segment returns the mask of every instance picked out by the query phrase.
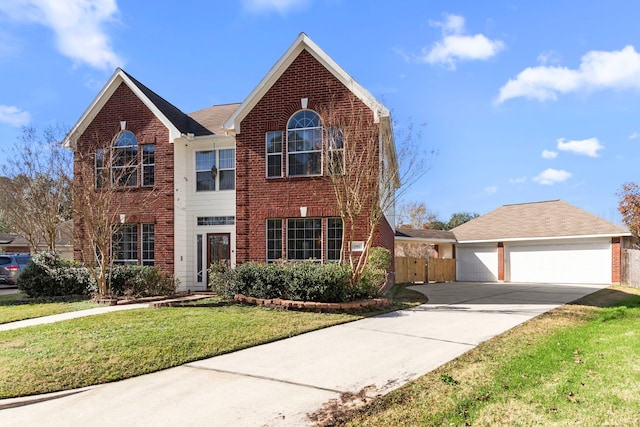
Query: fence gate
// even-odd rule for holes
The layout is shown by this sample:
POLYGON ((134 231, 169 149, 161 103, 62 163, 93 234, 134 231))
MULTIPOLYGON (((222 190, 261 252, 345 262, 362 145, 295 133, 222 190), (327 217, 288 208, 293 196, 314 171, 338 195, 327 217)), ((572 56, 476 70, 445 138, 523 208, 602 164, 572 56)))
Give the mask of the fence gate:
POLYGON ((428 264, 427 280, 430 282, 451 282, 456 280, 456 259, 437 259, 429 259, 427 264, 428 264))
POLYGON ((622 285, 636 287, 640 287, 640 250, 635 249, 625 249, 622 251, 621 282, 622 285))
POLYGON ((455 266, 456 259, 430 259, 406 257, 395 257, 395 270, 396 274, 395 279, 396 283, 417 283, 440 282, 456 281, 455 266))
POLYGON ((395 270, 396 274, 395 283, 409 283, 426 282, 426 259, 421 258, 401 257, 395 257, 395 270))

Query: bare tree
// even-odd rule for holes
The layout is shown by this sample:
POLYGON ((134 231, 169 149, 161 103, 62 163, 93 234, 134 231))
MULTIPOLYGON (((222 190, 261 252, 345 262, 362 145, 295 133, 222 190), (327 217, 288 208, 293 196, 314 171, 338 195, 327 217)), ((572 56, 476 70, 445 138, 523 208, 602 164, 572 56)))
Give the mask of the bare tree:
POLYGON ((71 155, 60 145, 61 138, 64 133, 60 128, 50 127, 44 130, 41 137, 33 127, 26 127, 14 146, 1 169, 4 176, 0 181, 0 198, 2 202, 4 218, 11 228, 22 235, 29 243, 34 253, 42 243, 49 249, 55 250, 57 233, 61 224, 70 218, 71 206, 70 178, 71 174, 71 155))
POLYGON ((396 197, 429 171, 428 156, 418 149, 413 126, 408 126, 397 147, 394 141, 393 128, 390 117, 382 117, 379 124, 374 122, 372 111, 365 105, 352 101, 335 102, 319 111, 327 131, 327 160, 326 177, 333 188, 339 213, 343 222, 342 257, 350 263, 353 272, 352 283, 359 282, 366 267, 369 253, 377 228, 385 215, 394 211, 396 197), (358 256, 351 251, 347 251, 348 243, 354 241, 357 229, 366 229, 366 237, 363 250, 358 256))
POLYGON ((148 202, 154 200, 157 194, 152 186, 140 189, 138 184, 143 178, 140 171, 139 154, 137 146, 123 150, 114 148, 112 140, 95 135, 92 144, 83 150, 75 149, 73 190, 74 196, 73 211, 74 217, 79 219, 74 228, 74 239, 82 261, 88 266, 98 286, 98 291, 101 296, 108 296, 110 292, 108 271, 114 260, 113 245, 118 243, 113 240, 119 233, 127 220, 132 218, 144 210, 148 202))
POLYGON ((619 202, 618 209, 622 216, 622 219, 625 225, 629 228, 631 232, 637 235, 640 233, 640 186, 635 182, 626 182, 616 194, 619 198, 619 202))
POLYGON ((397 227, 402 228, 424 229, 429 228, 429 224, 438 220, 438 215, 434 212, 427 208, 424 202, 409 201, 400 205, 397 211, 397 219, 396 223, 397 227))

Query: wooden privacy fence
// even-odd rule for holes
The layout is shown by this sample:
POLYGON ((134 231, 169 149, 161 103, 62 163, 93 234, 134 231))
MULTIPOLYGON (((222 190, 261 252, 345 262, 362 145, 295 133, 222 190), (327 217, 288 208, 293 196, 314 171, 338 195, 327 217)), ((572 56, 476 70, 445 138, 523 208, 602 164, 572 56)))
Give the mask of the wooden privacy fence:
POLYGON ((624 286, 640 287, 640 250, 629 249, 625 249, 622 251, 621 280, 621 284, 626 285, 624 286))
POLYGON ((441 282, 455 281, 455 259, 431 259, 404 257, 395 257, 395 270, 396 274, 395 279, 396 283, 441 282))

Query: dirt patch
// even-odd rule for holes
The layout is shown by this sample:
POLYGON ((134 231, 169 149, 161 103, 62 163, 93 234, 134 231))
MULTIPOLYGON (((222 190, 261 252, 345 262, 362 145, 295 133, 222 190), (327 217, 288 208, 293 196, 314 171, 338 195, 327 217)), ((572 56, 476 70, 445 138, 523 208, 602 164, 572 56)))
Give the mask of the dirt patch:
POLYGON ((346 392, 341 394, 338 399, 332 399, 323 405, 321 409, 309 415, 309 419, 314 422, 316 427, 329 427, 339 425, 343 425, 351 419, 355 411, 362 408, 380 396, 375 385, 369 385, 361 390, 357 393, 346 392))

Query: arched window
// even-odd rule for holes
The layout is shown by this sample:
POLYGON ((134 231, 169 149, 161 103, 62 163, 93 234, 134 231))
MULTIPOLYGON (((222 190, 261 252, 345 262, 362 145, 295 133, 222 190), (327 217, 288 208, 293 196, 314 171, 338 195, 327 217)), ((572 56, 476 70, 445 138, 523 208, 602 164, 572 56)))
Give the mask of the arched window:
POLYGON ((322 123, 318 114, 311 110, 301 110, 293 115, 289 120, 287 126, 287 168, 289 176, 316 176, 322 174, 322 148, 323 134, 322 123))
POLYGON ((112 182, 118 186, 129 187, 134 187, 138 185, 138 141, 134 134, 130 131, 125 130, 116 135, 113 148, 111 171, 112 177, 112 182))

